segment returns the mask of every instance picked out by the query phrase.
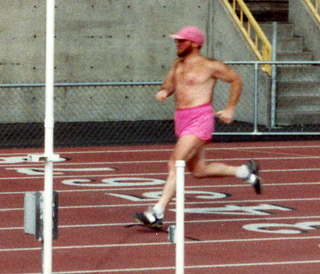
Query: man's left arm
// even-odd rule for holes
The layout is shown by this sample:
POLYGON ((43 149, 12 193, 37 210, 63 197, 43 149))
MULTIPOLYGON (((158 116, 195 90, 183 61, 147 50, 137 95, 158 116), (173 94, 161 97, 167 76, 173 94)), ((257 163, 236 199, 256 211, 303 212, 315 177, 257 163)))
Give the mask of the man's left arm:
POLYGON ((242 92, 243 84, 242 77, 238 73, 228 66, 220 62, 215 62, 213 66, 213 77, 219 80, 230 83, 229 94, 228 101, 226 107, 222 110, 216 113, 217 117, 222 121, 226 123, 231 123, 233 120, 234 113, 242 92))

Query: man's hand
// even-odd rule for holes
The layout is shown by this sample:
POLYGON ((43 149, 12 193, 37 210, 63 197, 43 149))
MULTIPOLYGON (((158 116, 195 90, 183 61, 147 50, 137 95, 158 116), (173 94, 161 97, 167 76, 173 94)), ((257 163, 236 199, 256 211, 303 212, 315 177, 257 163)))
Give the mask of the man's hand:
POLYGON ((216 117, 223 122, 227 124, 230 124, 233 120, 234 113, 234 109, 232 108, 226 108, 226 109, 216 112, 216 117))
POLYGON ((167 99, 168 95, 166 90, 162 89, 163 90, 158 91, 155 96, 155 99, 161 102, 165 101, 167 99))

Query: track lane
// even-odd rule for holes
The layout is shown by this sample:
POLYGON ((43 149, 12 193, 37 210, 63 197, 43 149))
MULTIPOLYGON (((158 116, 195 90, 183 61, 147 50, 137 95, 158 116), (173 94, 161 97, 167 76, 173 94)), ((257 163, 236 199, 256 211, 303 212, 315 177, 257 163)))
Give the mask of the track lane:
MULTIPOLYGON (((302 273, 313 274, 319 265, 319 229, 309 227, 301 234, 301 223, 317 224, 320 220, 316 213, 319 207, 318 184, 317 179, 319 172, 319 142, 252 143, 209 146, 207 154, 211 160, 225 158, 230 163, 238 164, 248 158, 260 157, 262 165, 262 175, 265 182, 265 194, 258 196, 252 193, 250 188, 242 185, 233 178, 212 180, 194 180, 187 174, 188 190, 227 193, 231 195, 222 199, 200 201, 194 194, 187 197, 187 208, 208 209, 226 208, 226 206, 238 206, 251 207, 268 204, 271 215, 261 216, 236 213, 231 215, 202 213, 186 213, 186 232, 194 238, 198 237, 201 241, 187 241, 187 262, 186 273, 268 273, 293 273, 303 269, 302 273), (287 236, 276 233, 248 231, 243 226, 250 225, 266 225, 279 224, 274 229, 285 228, 299 233, 287 236), (295 252, 288 252, 288 247, 295 252)), ((174 273, 174 247, 168 242, 166 233, 146 232, 144 228, 137 226, 125 227, 133 223, 131 215, 138 210, 142 210, 154 201, 145 199, 134 201, 110 194, 132 195, 141 198, 145 192, 158 192, 162 186, 106 186, 101 184, 104 178, 132 177, 136 176, 160 179, 164 179, 166 172, 166 160, 170 152, 170 146, 148 146, 143 153, 139 153, 140 146, 134 147, 115 147, 111 149, 91 148, 72 149, 66 153, 61 150, 61 154, 71 160, 65 162, 57 163, 55 167, 80 169, 84 167, 117 167, 113 172, 64 170, 64 174, 55 175, 54 188, 61 191, 60 228, 60 237, 55 243, 54 255, 55 261, 54 270, 63 273, 126 273, 174 273), (64 179, 93 179, 87 187, 63 184, 64 179), (146 264, 146 253, 150 259, 150 264, 146 264), (155 247, 159 250, 161 256, 156 256, 155 247), (133 163, 140 160, 146 161, 144 164, 133 163)), ((21 207, 24 191, 40 191, 43 184, 43 174, 27 175, 10 168, 31 166, 26 163, 5 164, 0 162, 1 177, 0 210, 0 241, 3 245, 0 262, 11 273, 30 273, 39 271, 39 243, 33 240, 31 236, 22 234, 23 214, 21 207), (18 250, 23 247, 35 250, 18 250), (17 257, 23 257, 17 264, 17 257), (7 266, 3 260, 8 260, 7 266), (23 269, 23 264, 29 265, 23 269)), ((174 212, 169 210, 167 221, 174 223, 174 212)), ((41 172, 41 165, 32 165, 36 170, 41 172)), ((271 227, 261 227, 266 231, 271 227)))

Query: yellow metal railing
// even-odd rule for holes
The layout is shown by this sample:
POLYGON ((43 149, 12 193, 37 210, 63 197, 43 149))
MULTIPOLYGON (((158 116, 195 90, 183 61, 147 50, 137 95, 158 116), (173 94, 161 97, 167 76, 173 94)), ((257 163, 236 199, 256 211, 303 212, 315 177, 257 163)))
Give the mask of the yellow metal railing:
MULTIPOLYGON (((255 19, 247 6, 243 0, 222 0, 227 8, 230 12, 233 18, 238 25, 245 38, 249 44, 255 54, 259 60, 264 61, 272 61, 272 48, 271 44, 263 31, 260 26, 255 19)), ((270 75, 272 69, 270 65, 264 65, 262 69, 270 75)))
POLYGON ((311 11, 314 15, 315 18, 318 22, 320 25, 320 0, 304 0, 307 5, 311 11))

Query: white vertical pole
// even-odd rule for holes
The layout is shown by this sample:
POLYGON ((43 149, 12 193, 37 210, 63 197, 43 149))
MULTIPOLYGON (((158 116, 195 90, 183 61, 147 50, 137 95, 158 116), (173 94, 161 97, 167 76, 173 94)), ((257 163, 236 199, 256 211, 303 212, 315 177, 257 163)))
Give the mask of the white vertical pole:
POLYGON ((45 168, 44 197, 43 224, 44 222, 43 231, 43 250, 42 269, 44 274, 52 274, 52 236, 53 218, 52 220, 53 212, 52 208, 53 202, 53 163, 51 159, 53 158, 53 145, 54 113, 54 39, 55 27, 54 29, 55 21, 55 0, 46 0, 46 7, 46 84, 45 107, 45 153, 46 159, 45 168))
MULTIPOLYGON (((271 128, 275 128, 276 126, 276 100, 277 78, 277 65, 273 64, 272 66, 271 91, 271 128)), ((278 30, 278 24, 277 22, 273 22, 272 26, 273 26, 272 46, 272 61, 276 61, 277 57, 277 50, 278 30)))
POLYGON ((184 181, 185 161, 180 160, 176 162, 176 229, 175 233, 176 247, 176 274, 184 274, 184 204, 185 200, 184 195, 184 189, 185 183, 184 181))

